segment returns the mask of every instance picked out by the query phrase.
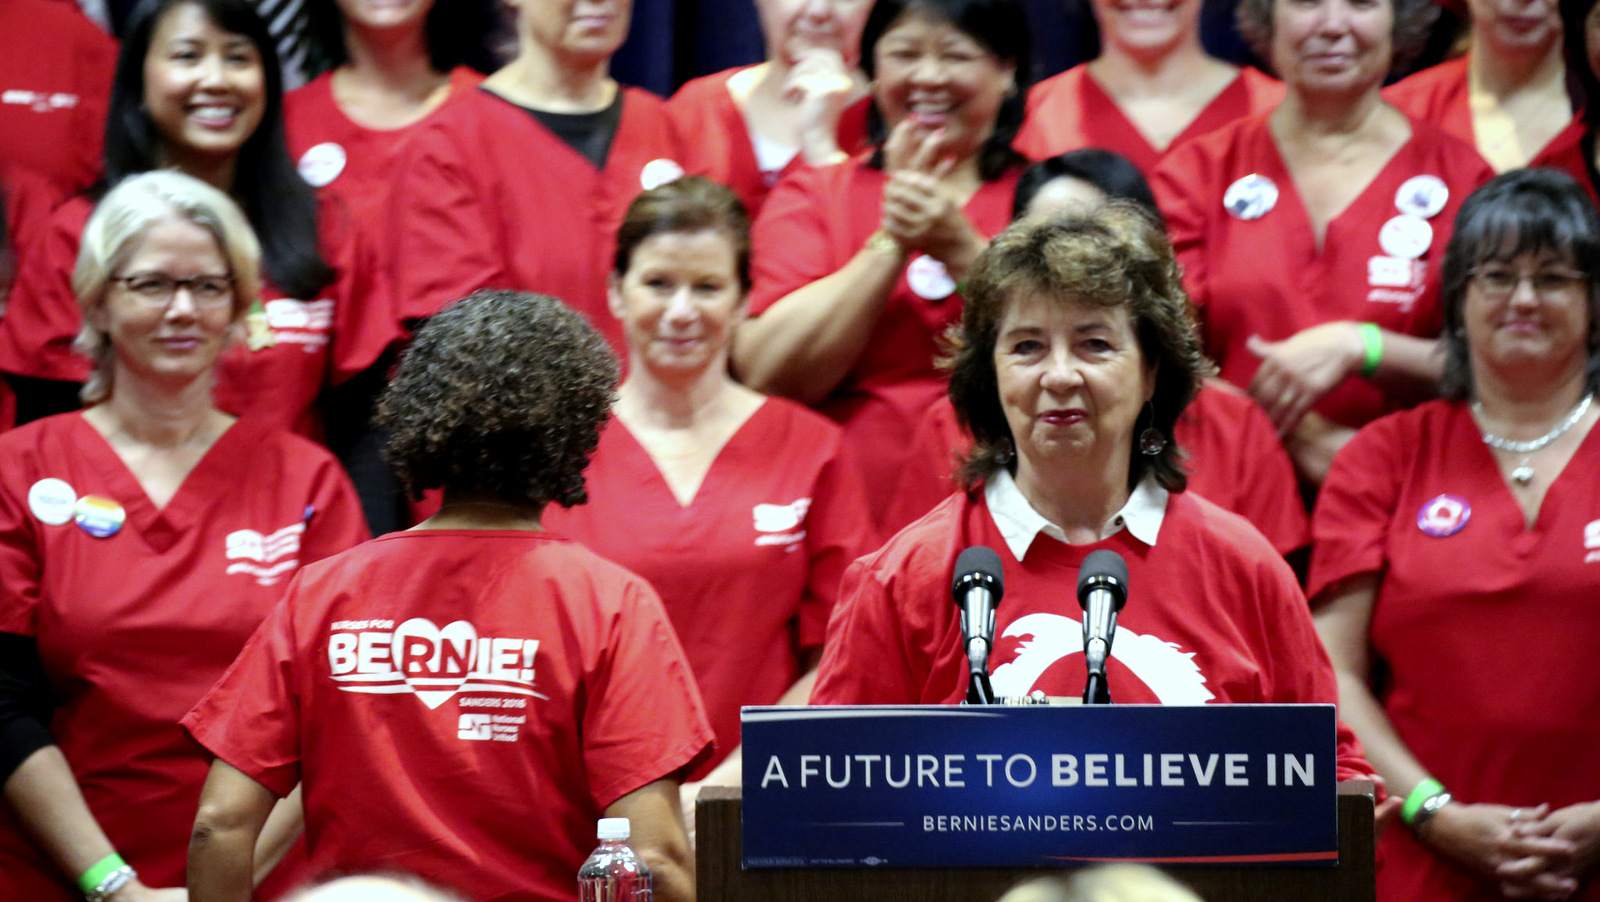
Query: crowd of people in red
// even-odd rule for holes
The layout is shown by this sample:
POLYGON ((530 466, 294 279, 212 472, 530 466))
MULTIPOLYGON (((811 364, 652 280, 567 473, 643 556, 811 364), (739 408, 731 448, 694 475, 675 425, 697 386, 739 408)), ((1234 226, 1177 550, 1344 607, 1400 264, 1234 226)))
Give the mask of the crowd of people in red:
POLYGON ((1123 554, 1135 586, 1110 672, 1124 702, 1338 702, 1340 776, 1379 785, 1379 901, 1600 898, 1600 695, 1586 641, 1599 633, 1600 473, 1600 194, 1600 5, 1593 0, 1468 0, 1459 56, 1396 80, 1436 30, 1436 0, 1237 0, 1237 26, 1261 69, 1208 57, 1199 37, 1200 0, 1091 0, 1100 55, 1038 82, 1023 0, 757 0, 766 60, 688 81, 670 100, 616 82, 609 67, 630 28, 630 0, 307 0, 307 28, 332 68, 289 91, 268 26, 250 0, 140 0, 114 40, 64 0, 0 0, 0 900, 167 902, 277 898, 314 875, 402 870, 480 899, 566 899, 598 816, 627 816, 664 899, 693 898, 692 803, 701 785, 738 782, 743 705, 960 703, 968 686, 949 574, 964 547, 995 548, 1007 572, 990 675, 1000 695, 1071 695, 1082 668, 1074 574, 1092 550, 1123 554))

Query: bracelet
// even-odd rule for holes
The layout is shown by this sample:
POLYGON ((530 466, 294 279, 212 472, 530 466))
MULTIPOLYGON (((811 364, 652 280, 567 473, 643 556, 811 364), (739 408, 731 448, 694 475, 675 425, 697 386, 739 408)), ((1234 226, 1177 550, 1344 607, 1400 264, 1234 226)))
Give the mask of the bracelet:
POLYGON ((1376 374, 1380 366, 1383 354, 1383 345, 1382 330, 1375 323, 1360 323, 1359 330, 1365 349, 1365 357, 1359 374, 1366 378, 1370 378, 1376 374))
POLYGON ((1401 820, 1409 826, 1413 825, 1419 812, 1428 801, 1437 796, 1448 795, 1443 785, 1436 779, 1430 777, 1421 780, 1406 798, 1401 810, 1401 820))
POLYGON ((124 865, 114 870, 101 881, 94 890, 85 894, 86 902, 104 902, 120 890, 125 885, 136 877, 135 873, 131 867, 124 865))
POLYGON ((904 250, 899 243, 884 230, 880 229, 871 234, 864 244, 864 248, 876 253, 897 258, 904 256, 904 250))
POLYGON ((137 875, 119 854, 112 853, 94 864, 77 879, 78 886, 88 902, 101 902, 119 890, 137 875))

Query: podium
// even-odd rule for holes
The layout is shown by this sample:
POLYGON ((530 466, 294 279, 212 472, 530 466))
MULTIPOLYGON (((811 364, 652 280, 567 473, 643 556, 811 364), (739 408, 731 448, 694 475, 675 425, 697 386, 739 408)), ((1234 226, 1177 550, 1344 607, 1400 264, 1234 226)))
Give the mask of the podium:
MULTIPOLYGON (((869 869, 787 868, 741 869, 741 789, 737 787, 705 787, 696 804, 698 899, 702 902, 991 902, 1019 882, 1066 871, 1037 868, 895 868, 869 869)), ((1375 902, 1373 784, 1355 781, 1338 785, 1339 864, 1335 867, 1245 866, 1186 865, 1166 867, 1169 872, 1199 893, 1208 902, 1375 902)))

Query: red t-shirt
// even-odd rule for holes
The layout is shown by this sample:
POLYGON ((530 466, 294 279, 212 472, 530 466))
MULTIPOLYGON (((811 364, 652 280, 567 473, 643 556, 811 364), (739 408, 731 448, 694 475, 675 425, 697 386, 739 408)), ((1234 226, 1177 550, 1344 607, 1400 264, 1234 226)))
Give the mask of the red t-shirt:
POLYGON ((219 683, 182 721, 201 744, 281 797, 303 779, 307 847, 313 872, 399 870, 454 887, 473 900, 572 900, 576 872, 594 846, 595 821, 611 803, 641 787, 691 768, 709 754, 712 737, 688 665, 655 594, 644 581, 572 543, 537 532, 459 530, 391 533, 304 572, 219 683))
MULTIPOLYGON (((1369 630, 1373 657, 1387 675, 1380 699, 1390 722, 1414 756, 1460 800, 1532 807, 1545 802, 1553 808, 1600 799, 1600 762, 1586 750, 1600 748, 1600 689, 1592 640, 1600 633, 1600 605, 1595 604, 1596 568, 1600 568, 1600 498, 1593 476, 1600 471, 1600 430, 1591 432, 1546 494, 1534 525, 1529 528, 1466 404, 1436 401, 1373 422, 1339 452, 1318 497, 1309 588, 1312 598, 1349 576, 1375 572, 1381 576, 1369 630)), ((1386 830, 1380 841, 1379 898, 1417 900, 1499 900, 1495 886, 1420 847, 1409 830, 1386 830)), ((1590 878, 1574 898, 1600 901, 1600 884, 1590 878)))
MULTIPOLYGON (((1012 555, 980 492, 976 501, 957 493, 846 572, 811 702, 818 704, 954 704, 965 698, 969 679, 957 608, 949 599, 955 557, 968 546, 985 545, 998 552, 1005 570, 1005 594, 997 608, 991 676, 996 695, 1023 696, 1036 689, 1053 696, 1080 696, 1085 682, 1080 611, 1075 594, 1078 568, 1089 553, 1102 548, 1117 551, 1128 565, 1130 597, 1119 617, 1107 678, 1117 703, 1333 703, 1337 699, 1334 675, 1292 571, 1272 547, 1245 520, 1187 492, 1170 497, 1155 546, 1144 545, 1125 528, 1099 543, 1072 546, 1040 534, 1020 562, 1012 555)), ((1364 778, 1372 773, 1352 735, 1341 726, 1339 778, 1364 778)))
MULTIPOLYGON (((341 274, 319 299, 307 300, 290 299, 263 279, 262 299, 274 344, 253 351, 240 339, 226 349, 217 363, 215 397, 218 408, 235 415, 264 418, 269 424, 311 436, 320 436, 320 421, 314 405, 330 368, 330 340, 337 326, 337 308, 369 286, 372 268, 352 258, 360 252, 353 240, 327 240, 348 235, 344 229, 324 229, 324 255, 341 274)), ((0 372, 36 378, 81 382, 88 378, 90 362, 71 348, 81 326, 81 312, 70 282, 83 229, 93 211, 93 204, 80 194, 59 206, 27 250, 0 329, 0 372)))
MULTIPOLYGON (((1384 98, 1414 119, 1425 121, 1466 143, 1476 146, 1476 138, 1470 105, 1469 57, 1464 55, 1414 73, 1382 91, 1384 98)), ((1556 165, 1549 156, 1558 150, 1557 137, 1530 158, 1528 168, 1556 165)))
MULTIPOLYGON (((729 92, 728 81, 734 74, 750 67, 738 67, 691 80, 683 85, 668 102, 668 110, 677 125, 678 133, 688 138, 684 143, 684 166, 690 173, 701 174, 734 189, 752 219, 758 214, 767 196, 779 178, 804 164, 799 155, 787 166, 777 172, 763 172, 760 168, 747 124, 729 92)), ((871 100, 865 97, 845 109, 837 125, 837 143, 844 152, 853 154, 867 148, 867 116, 871 100)))
POLYGON ((1237 120, 1271 111, 1284 97, 1283 83, 1251 67, 1241 68, 1236 78, 1198 113, 1164 150, 1155 149, 1090 72, 1087 64, 1081 64, 1035 85, 1028 94, 1026 119, 1014 143, 1016 150, 1033 159, 1040 160, 1087 146, 1114 151, 1129 159, 1145 174, 1151 173, 1171 149, 1237 120))
POLYGON ((84 188, 100 175, 108 101, 118 52, 117 42, 81 14, 74 4, 50 0, 6 0, 0 4, 0 140, 0 162, 31 169, 50 179, 64 193, 84 188))
MULTIPOLYGON (((1282 555, 1309 544, 1309 522, 1299 495, 1296 474, 1270 420, 1254 401, 1225 382, 1206 382, 1176 424, 1174 439, 1187 454, 1188 489, 1249 520, 1282 555)), ((959 455, 964 455, 972 444, 957 422, 953 406, 946 397, 930 408, 912 438, 912 451, 904 463, 885 531, 897 531, 926 513, 959 487, 952 477, 959 455)))
MULTIPOLYGON (((240 420, 218 439, 168 503, 158 510, 105 439, 77 413, 45 418, 0 435, 0 630, 34 638, 57 705, 50 727, 93 814, 117 850, 150 886, 183 886, 188 839, 210 761, 179 727, 179 720, 228 667, 251 633, 282 596, 296 568, 352 546, 367 537, 358 499, 337 461, 321 447, 258 422, 240 420), (88 530, 102 531, 124 516, 120 529, 102 539, 88 530), (73 522, 74 498, 85 516, 86 527, 73 522)), ((0 899, 76 902, 81 894, 23 833, 7 808, 0 806, 0 899)))
MULTIPOLYGON (((862 354, 840 385, 817 408, 844 427, 846 445, 864 472, 870 511, 876 520, 885 514, 907 449, 906 441, 929 406, 945 393, 947 378, 935 368, 942 332, 960 320, 962 304, 952 279, 934 258, 914 254, 894 286, 862 354)), ((885 173, 868 166, 864 155, 841 165, 799 170, 779 183, 768 200, 752 235, 754 283, 749 309, 755 317, 788 294, 840 269, 858 252, 880 222, 885 173)), ((982 185, 965 206, 966 217, 981 234, 993 236, 1007 225, 1018 173, 1014 171, 982 185)))
MULTIPOLYGON (((1439 298, 1440 268, 1456 212, 1463 200, 1493 174, 1473 148, 1415 119, 1411 136, 1348 207, 1328 224, 1319 248, 1308 216, 1273 139, 1266 115, 1239 121, 1179 148, 1158 168, 1151 181, 1164 212, 1188 293, 1200 307, 1204 342, 1225 379, 1241 387, 1249 386, 1261 360, 1246 347, 1250 335, 1281 341, 1311 326, 1335 320, 1363 320, 1401 334, 1433 338, 1443 326, 1439 298)), ((1373 381, 1351 375, 1314 408, 1340 425, 1358 426, 1397 406, 1373 381)))
MULTIPOLYGON (((0 160, 0 192, 4 201, 4 245, 0 250, 0 293, 4 294, 16 276, 16 267, 22 256, 22 248, 29 243, 33 234, 43 228, 54 205, 60 201, 63 193, 49 180, 28 170, 10 166, 0 160)), ((15 417, 15 399, 7 383, 0 378, 0 432, 12 427, 15 417)), ((0 320, 3 316, 4 302, 0 300, 0 320)))
POLYGON ((616 230, 636 194, 682 174, 680 146, 663 101, 639 89, 623 88, 621 120, 603 170, 595 166, 533 117, 531 112, 481 88, 446 106, 423 124, 407 145, 387 217, 393 244, 390 258, 399 313, 405 320, 428 316, 449 302, 482 288, 520 289, 553 295, 585 315, 620 353, 624 348, 620 326, 605 303, 607 279, 612 269, 616 230))
POLYGON ((590 501, 572 509, 548 508, 542 524, 553 533, 569 537, 648 580, 661 597, 692 666, 716 732, 719 754, 705 765, 707 770, 740 744, 740 706, 774 704, 800 675, 799 651, 821 646, 841 574, 850 562, 876 545, 856 466, 844 457, 839 429, 833 423, 792 402, 770 397, 724 445, 690 504, 680 505, 652 459, 620 420, 612 419, 585 474, 590 501))

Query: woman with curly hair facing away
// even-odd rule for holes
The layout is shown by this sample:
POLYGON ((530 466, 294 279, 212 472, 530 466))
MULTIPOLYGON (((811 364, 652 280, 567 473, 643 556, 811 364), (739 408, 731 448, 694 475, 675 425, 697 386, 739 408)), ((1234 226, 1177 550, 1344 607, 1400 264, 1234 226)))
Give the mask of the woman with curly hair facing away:
MULTIPOLYGON (((1108 548, 1126 560, 1131 595, 1106 669, 1113 699, 1120 703, 1198 704, 1212 702, 1332 703, 1335 678, 1291 569, 1248 521, 1190 493, 1172 429, 1211 366, 1202 358, 1170 246, 1153 220, 1136 205, 1116 200, 1087 215, 1023 220, 999 235, 973 268, 949 396, 975 443, 964 470, 967 491, 954 495, 847 570, 811 701, 826 704, 955 704, 968 696, 969 669, 950 587, 958 553, 978 544, 995 550, 1005 572, 1005 602, 997 611, 989 677, 996 696, 1080 696, 1084 681, 1081 616, 1070 588, 1089 553, 1108 548)), ((1372 772, 1346 731, 1337 760, 1340 777, 1366 777, 1372 772)))
POLYGON ((618 367, 603 338, 578 315, 551 297, 486 291, 453 304, 424 325, 379 405, 379 424, 391 438, 389 455, 409 493, 442 486, 444 503, 437 514, 410 530, 381 537, 304 575, 215 689, 183 721, 217 759, 202 797, 190 852, 189 891, 194 902, 248 901, 252 847, 267 810, 302 779, 310 863, 319 872, 397 868, 460 890, 468 899, 571 900, 573 876, 592 847, 597 817, 629 817, 633 845, 651 864, 659 898, 693 899, 692 861, 678 809, 678 779, 710 755, 712 735, 689 667, 655 592, 640 578, 540 528, 544 509, 585 500, 584 469, 611 405, 618 367))

